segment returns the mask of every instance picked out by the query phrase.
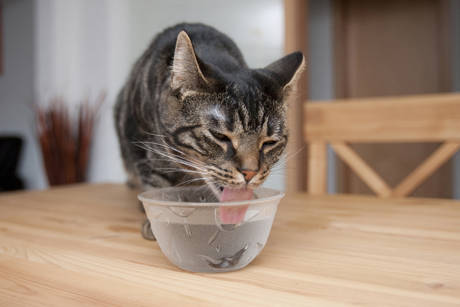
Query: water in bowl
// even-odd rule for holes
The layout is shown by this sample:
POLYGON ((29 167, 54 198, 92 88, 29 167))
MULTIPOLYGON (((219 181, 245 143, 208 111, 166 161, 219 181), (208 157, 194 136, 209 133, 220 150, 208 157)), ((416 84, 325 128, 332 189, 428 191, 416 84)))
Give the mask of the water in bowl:
POLYGON ((259 220, 246 222, 240 225, 198 224, 188 224, 161 222, 152 222, 152 228, 159 242, 158 242, 163 252, 173 263, 179 267, 190 271, 199 272, 213 272, 237 270, 245 266, 257 256, 265 245, 267 239, 273 222, 273 218, 259 220))

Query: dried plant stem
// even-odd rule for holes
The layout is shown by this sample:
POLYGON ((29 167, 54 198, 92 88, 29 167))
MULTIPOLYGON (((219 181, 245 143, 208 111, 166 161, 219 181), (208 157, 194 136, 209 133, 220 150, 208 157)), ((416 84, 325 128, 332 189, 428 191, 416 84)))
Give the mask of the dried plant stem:
POLYGON ((84 100, 79 106, 76 121, 72 120, 67 104, 62 98, 54 98, 47 108, 40 107, 36 106, 38 138, 41 148, 43 158, 43 162, 47 175, 48 181, 51 186, 65 184, 84 182, 86 178, 88 164, 91 144, 95 124, 98 112, 105 98, 105 94, 101 94, 95 103, 91 103, 88 99, 84 100))

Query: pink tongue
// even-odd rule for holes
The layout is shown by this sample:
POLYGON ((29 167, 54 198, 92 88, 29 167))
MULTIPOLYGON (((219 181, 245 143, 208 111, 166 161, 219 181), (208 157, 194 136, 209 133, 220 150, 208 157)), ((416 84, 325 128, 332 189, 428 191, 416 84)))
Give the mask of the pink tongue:
MULTIPOLYGON (((220 207, 219 214, 220 219, 222 223, 229 224, 237 224, 243 220, 246 212, 248 208, 248 205, 241 206, 224 206, 220 207)), ((222 192, 220 201, 223 202, 238 201, 249 200, 253 198, 253 190, 244 188, 238 189, 224 188, 223 192, 222 192)))

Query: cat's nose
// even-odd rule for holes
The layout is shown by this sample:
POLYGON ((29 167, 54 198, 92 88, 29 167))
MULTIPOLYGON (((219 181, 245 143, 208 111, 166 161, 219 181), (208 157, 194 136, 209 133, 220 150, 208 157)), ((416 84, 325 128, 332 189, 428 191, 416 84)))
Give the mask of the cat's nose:
POLYGON ((241 172, 244 176, 246 182, 249 182, 257 173, 256 171, 248 170, 242 170, 241 172))

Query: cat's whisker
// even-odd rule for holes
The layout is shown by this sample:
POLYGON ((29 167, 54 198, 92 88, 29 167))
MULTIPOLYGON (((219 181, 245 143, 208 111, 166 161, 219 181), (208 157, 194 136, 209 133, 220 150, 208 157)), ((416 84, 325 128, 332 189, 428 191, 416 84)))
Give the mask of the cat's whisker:
POLYGON ((201 189, 210 188, 211 186, 209 185, 213 184, 217 184, 217 182, 215 181, 209 180, 205 180, 206 182, 204 183, 207 183, 203 185, 198 188, 201 189))
MULTIPOLYGON (((176 154, 170 153, 171 154, 179 158, 183 158, 188 155, 187 154, 180 150, 168 144, 163 140, 163 143, 160 143, 152 141, 143 141, 142 143, 147 145, 151 144, 152 145, 156 145, 169 149, 178 153, 182 155, 183 156, 180 156, 176 154)), ((193 162, 201 162, 193 158, 193 162)), ((192 160, 188 160, 191 162, 192 162, 192 160)))
POLYGON ((173 162, 184 165, 186 164, 179 163, 181 162, 170 158, 166 159, 162 158, 148 158, 150 159, 146 159, 146 161, 150 161, 151 162, 156 161, 160 161, 173 162))
MULTIPOLYGON (((196 165, 198 166, 202 166, 197 163, 198 161, 194 159, 193 161, 188 158, 187 158, 184 156, 180 156, 176 154, 171 153, 167 153, 159 150, 157 148, 151 147, 149 145, 148 149, 149 147, 151 151, 154 152, 161 154, 168 154, 173 157, 179 159, 183 160, 196 165)), ((172 147, 168 146, 165 146, 161 144, 155 143, 158 145, 166 147, 179 152, 182 153, 181 151, 177 150, 172 147)), ((184 155, 186 154, 184 153, 183 153, 184 155)))
MULTIPOLYGON (((176 168, 177 172, 195 172, 199 174, 208 174, 208 171, 204 169, 200 168, 196 168, 195 166, 189 165, 183 162, 169 159, 148 159, 148 161, 163 161, 174 162, 181 165, 188 166, 192 168, 192 170, 187 169, 183 168, 176 168)), ((160 168, 155 168, 155 170, 158 170, 160 168)))
POLYGON ((216 186, 214 185, 219 185, 219 182, 215 180, 209 179, 207 179, 206 182, 207 185, 206 186, 210 188, 211 192, 215 195, 218 195, 218 191, 216 186))
POLYGON ((276 162, 274 166, 273 165, 272 170, 276 169, 280 167, 284 167, 290 159, 297 155, 305 149, 305 146, 303 146, 297 150, 293 153, 287 154, 287 153, 283 155, 278 162, 276 162))
POLYGON ((185 181, 180 183, 181 184, 176 185, 176 187, 183 186, 183 185, 198 181, 202 180, 204 181, 208 178, 204 177, 199 177, 201 178, 195 178, 188 180, 185 181))
POLYGON ((154 148, 142 145, 140 147, 151 152, 158 154, 164 157, 169 159, 174 162, 190 166, 191 167, 202 171, 206 171, 205 170, 202 166, 181 157, 177 157, 171 156, 167 154, 162 151, 158 150, 154 148))
POLYGON ((182 169, 177 169, 179 170, 171 170, 163 171, 161 172, 165 174, 174 173, 179 173, 179 172, 183 173, 187 173, 203 175, 208 175, 208 173, 195 171, 186 170, 182 169))
POLYGON ((284 174, 280 173, 272 173, 268 176, 279 176, 277 177, 282 176, 284 177, 284 174))
POLYGON ((270 170, 270 174, 273 173, 280 173, 284 172, 287 168, 275 168, 277 169, 272 169, 270 170))
POLYGON ((286 170, 287 169, 286 165, 280 165, 271 169, 271 172, 281 172, 286 170))
POLYGON ((192 163, 186 160, 173 158, 172 157, 171 161, 188 166, 201 171, 206 171, 206 169, 199 165, 195 165, 192 163))
POLYGON ((272 167, 271 168, 272 172, 274 170, 280 170, 284 169, 284 170, 288 169, 293 170, 297 168, 295 166, 287 165, 287 163, 282 163, 277 165, 276 165, 272 167))
POLYGON ((174 148, 170 148, 168 145, 155 142, 147 141, 138 141, 134 142, 131 142, 137 146, 142 145, 141 148, 151 151, 157 151, 158 149, 154 147, 150 146, 152 145, 155 145, 163 147, 170 149, 172 149, 174 148))
POLYGON ((199 174, 209 173, 204 171, 199 171, 191 170, 183 168, 165 167, 161 168, 155 168, 155 170, 169 171, 184 172, 201 173, 199 174))
POLYGON ((274 169, 272 169, 271 173, 277 172, 281 173, 284 172, 289 171, 287 170, 292 171, 296 171, 296 168, 294 167, 282 166, 282 167, 274 169))
POLYGON ((164 135, 153 133, 145 131, 144 132, 144 133, 149 135, 159 137, 166 138, 166 136, 164 135))
POLYGON ((174 151, 183 155, 185 155, 187 154, 174 147, 170 145, 165 142, 163 144, 161 143, 150 141, 145 141, 141 143, 151 145, 156 145, 161 146, 165 148, 170 149, 174 151))

